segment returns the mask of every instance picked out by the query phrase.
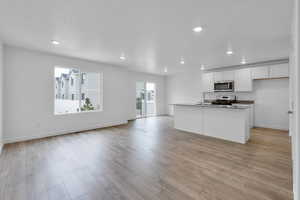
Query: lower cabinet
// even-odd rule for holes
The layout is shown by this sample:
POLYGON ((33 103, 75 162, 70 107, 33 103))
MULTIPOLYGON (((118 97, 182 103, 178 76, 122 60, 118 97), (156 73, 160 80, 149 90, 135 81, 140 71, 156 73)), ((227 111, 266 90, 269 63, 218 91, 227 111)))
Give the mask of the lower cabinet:
POLYGON ((253 128, 254 126, 254 104, 232 104, 234 105, 243 106, 243 105, 248 107, 248 106, 250 107, 249 112, 249 122, 250 128, 253 128))

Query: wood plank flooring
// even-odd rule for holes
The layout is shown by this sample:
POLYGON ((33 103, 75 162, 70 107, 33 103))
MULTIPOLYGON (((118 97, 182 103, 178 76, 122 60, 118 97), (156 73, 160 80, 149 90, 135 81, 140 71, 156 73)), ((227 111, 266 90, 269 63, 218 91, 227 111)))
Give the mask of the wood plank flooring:
POLYGON ((252 129, 250 142, 246 145, 238 144, 172 129, 172 119, 168 117, 152 117, 154 118, 141 119, 131 122, 127 125, 35 140, 5 145, 3 153, 0 157, 0 200, 7 200, 146 200, 264 200, 292 200, 292 177, 291 142, 287 132, 262 129, 252 129))

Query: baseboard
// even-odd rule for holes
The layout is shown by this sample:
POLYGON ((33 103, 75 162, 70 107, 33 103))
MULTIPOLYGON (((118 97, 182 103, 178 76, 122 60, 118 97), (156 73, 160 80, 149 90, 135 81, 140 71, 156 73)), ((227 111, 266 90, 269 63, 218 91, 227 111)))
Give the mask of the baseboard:
POLYGON ((53 131, 46 133, 42 134, 25 136, 13 138, 11 138, 5 139, 4 137, 3 143, 6 144, 19 142, 31 140, 44 138, 48 137, 55 136, 63 135, 73 133, 85 131, 102 128, 104 128, 116 126, 126 124, 128 123, 128 120, 125 120, 121 121, 112 123, 108 123, 100 125, 96 125, 88 126, 84 128, 76 129, 71 129, 65 130, 53 131))
POLYGON ((156 116, 171 116, 169 114, 165 113, 166 114, 160 114, 156 116))
POLYGON ((287 132, 290 130, 283 129, 273 128, 263 127, 257 126, 255 126, 252 128, 261 129, 273 131, 282 131, 287 132))
POLYGON ((139 119, 146 118, 157 117, 170 116, 167 114, 156 114, 158 115, 153 115, 141 117, 136 117, 128 119, 128 121, 133 121, 139 119))

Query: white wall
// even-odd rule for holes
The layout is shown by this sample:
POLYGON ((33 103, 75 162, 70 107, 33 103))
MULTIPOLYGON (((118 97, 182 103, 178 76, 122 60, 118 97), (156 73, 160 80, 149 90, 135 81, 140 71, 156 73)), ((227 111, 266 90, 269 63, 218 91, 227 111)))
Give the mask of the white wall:
POLYGON ((200 70, 190 70, 192 71, 187 71, 173 75, 167 77, 166 80, 166 84, 167 98, 166 96, 167 102, 167 113, 170 115, 174 114, 173 113, 172 106, 169 104, 179 103, 183 103, 198 102, 202 100, 202 90, 201 83, 202 71, 200 70))
MULTIPOLYGON (((289 79, 277 79, 273 80, 254 80, 254 88, 253 92, 249 93, 235 93, 240 100, 255 100, 255 117, 254 125, 256 126, 277 129, 288 130, 289 124, 287 112, 289 108, 289 79)), ((167 77, 166 81, 167 93, 167 104, 178 103, 194 103, 198 102, 202 100, 202 96, 201 79, 202 71, 191 71, 173 75, 167 77)), ((173 115, 172 107, 168 105, 168 114, 173 115)))
POLYGON ((4 46, 4 72, 5 76, 4 85, 4 142, 10 142, 59 134, 70 132, 125 123, 135 115, 135 85, 133 85, 133 79, 143 79, 149 77, 158 82, 158 98, 159 100, 158 113, 164 113, 164 96, 160 97, 164 87, 164 78, 160 76, 150 75, 139 73, 134 73, 120 67, 77 59, 53 55, 14 47, 4 46), (57 116, 53 115, 54 109, 54 66, 58 66, 65 67, 75 67, 88 72, 103 72, 103 84, 104 95, 103 102, 103 112, 97 112, 61 115, 57 116))
POLYGON ((289 106, 289 79, 275 79, 273 80, 254 80, 254 87, 253 98, 255 101, 255 109, 254 113, 255 113, 254 125, 258 127, 272 128, 276 129, 289 130, 289 118, 288 114, 289 106))
POLYGON ((3 44, 0 40, 0 155, 1 153, 2 148, 3 130, 3 105, 2 107, 3 103, 3 93, 2 95, 3 91, 3 44))
POLYGON ((294 73, 293 75, 295 84, 293 88, 293 99, 295 103, 294 112, 293 116, 295 121, 294 126, 294 130, 292 135, 293 153, 293 179, 294 199, 296 200, 300 199, 300 134, 299 136, 300 128, 300 122, 299 124, 300 118, 300 50, 299 52, 300 46, 300 42, 299 38, 300 32, 300 2, 299 0, 295 0, 293 18, 292 46, 292 50, 294 51, 293 61, 294 73))

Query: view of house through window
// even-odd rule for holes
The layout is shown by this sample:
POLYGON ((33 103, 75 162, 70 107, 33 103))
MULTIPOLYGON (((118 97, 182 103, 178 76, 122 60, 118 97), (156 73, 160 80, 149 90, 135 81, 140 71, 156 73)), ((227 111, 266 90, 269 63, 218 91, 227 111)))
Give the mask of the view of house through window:
POLYGON ((101 74, 92 72, 82 72, 78 69, 67 68, 55 67, 55 106, 54 110, 55 114, 60 114, 73 113, 84 112, 89 111, 102 110, 101 87, 101 74))
POLYGON ((156 94, 155 83, 145 82, 141 81, 137 81, 139 82, 136 82, 136 117, 138 118, 143 117, 152 116, 156 115, 156 94))

